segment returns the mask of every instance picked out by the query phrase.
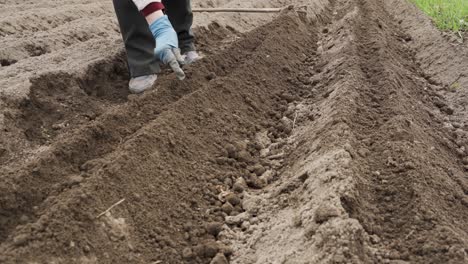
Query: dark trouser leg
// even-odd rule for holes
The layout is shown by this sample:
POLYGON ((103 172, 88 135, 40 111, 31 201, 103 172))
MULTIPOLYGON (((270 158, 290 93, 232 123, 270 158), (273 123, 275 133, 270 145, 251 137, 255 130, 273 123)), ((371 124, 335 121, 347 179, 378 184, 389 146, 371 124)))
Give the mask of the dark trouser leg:
POLYGON ((152 74, 160 72, 160 68, 156 58, 154 55, 155 42, 154 38, 144 17, 140 13, 134 3, 130 0, 113 0, 115 11, 118 19, 126 50, 129 70, 131 77, 135 77, 152 74))
POLYGON ((194 37, 193 33, 191 29, 193 21, 193 14, 191 8, 191 0, 162 0, 163 3, 166 9, 166 13, 170 19, 171 23, 178 35, 179 43, 179 47, 183 53, 195 50, 194 41, 194 37))

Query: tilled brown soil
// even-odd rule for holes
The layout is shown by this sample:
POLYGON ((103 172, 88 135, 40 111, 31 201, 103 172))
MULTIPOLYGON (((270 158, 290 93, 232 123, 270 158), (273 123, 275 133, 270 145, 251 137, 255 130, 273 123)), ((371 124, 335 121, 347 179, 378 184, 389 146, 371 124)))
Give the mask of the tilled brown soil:
MULTIPOLYGON (((332 0, 309 2, 305 12, 286 11, 248 33, 239 33, 236 27, 225 28, 221 22, 198 29, 198 44, 206 58, 187 68, 187 79, 181 83, 170 74, 161 75, 155 89, 140 96, 127 95, 126 74, 124 55, 116 51, 75 71, 50 72, 29 77, 31 85, 25 98, 15 97, 3 90, 2 148, 0 155, 0 263, 389 263, 468 263, 468 138, 464 95, 467 90, 468 47, 435 30, 426 17, 404 0, 332 0), (100 214, 121 200, 105 214, 100 214), (419 34, 425 28, 429 34, 419 34)), ((227 1, 200 5, 230 5, 227 1)), ((253 24, 246 19, 236 25, 253 24)), ((2 26, 0 32, 7 32, 10 27, 2 26)), ((15 56, 21 65, 21 52, 15 56)), ((3 63, 9 68, 17 63, 3 63)), ((15 83, 10 78, 2 84, 15 83)))

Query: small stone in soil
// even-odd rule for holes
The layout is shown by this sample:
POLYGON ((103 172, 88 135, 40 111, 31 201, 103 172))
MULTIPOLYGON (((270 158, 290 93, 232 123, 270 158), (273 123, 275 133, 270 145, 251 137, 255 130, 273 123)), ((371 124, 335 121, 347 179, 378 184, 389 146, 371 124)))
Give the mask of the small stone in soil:
POLYGON ((22 215, 20 218, 20 222, 23 223, 25 223, 29 221, 29 217, 25 215, 22 215))
POLYGON ((260 164, 256 164, 253 168, 253 172, 258 176, 260 176, 267 170, 260 164))
POLYGON ((217 157, 215 160, 216 164, 221 165, 223 165, 227 163, 229 159, 230 158, 222 157, 217 157))
POLYGON ((228 177, 224 180, 224 184, 227 186, 232 187, 233 183, 232 184, 232 179, 228 177))
POLYGON ((238 225, 245 221, 246 221, 249 219, 249 215, 246 211, 235 216, 227 216, 225 220, 227 224, 232 225, 238 225))
POLYGON ((261 157, 263 158, 268 156, 270 152, 271 151, 267 148, 260 150, 260 157, 261 157))
POLYGON ((216 237, 222 230, 222 226, 223 224, 219 222, 210 222, 212 223, 208 223, 206 227, 208 233, 216 237))
POLYGON ((30 237, 26 234, 22 234, 15 236, 13 240, 13 244, 16 246, 20 246, 25 245, 29 238, 30 237))
POLYGON ((234 207, 228 202, 226 202, 222 207, 223 212, 224 212, 229 215, 234 209, 234 207))
POLYGON ((79 184, 83 181, 83 177, 78 175, 73 175, 75 176, 71 176, 69 179, 69 185, 74 185, 79 184))
POLYGON ((196 256, 203 257, 204 255, 204 246, 200 244, 199 244, 195 246, 194 246, 192 250, 192 251, 196 256))
POLYGON ((235 143, 235 147, 240 151, 247 150, 248 145, 247 142, 243 141, 239 141, 235 143))
POLYGON ((217 242, 218 244, 219 252, 224 254, 227 257, 231 256, 233 253, 233 249, 225 244, 219 241, 217 242))
POLYGON ((318 231, 319 226, 317 224, 313 223, 312 223, 310 224, 306 227, 306 228, 304 233, 305 237, 309 239, 313 237, 316 233, 317 229, 318 231))
POLYGON ((371 235, 370 237, 370 241, 374 244, 376 244, 380 243, 381 239, 378 237, 380 236, 378 236, 374 234, 375 235, 371 235))
POLYGON ((251 157, 250 153, 245 150, 244 150, 237 152, 237 160, 240 162, 249 162, 251 161, 251 157))
POLYGON ((267 148, 271 143, 271 141, 268 136, 267 131, 265 131, 261 133, 257 133, 255 137, 256 143, 262 148, 267 148))
POLYGON ((274 171, 270 170, 269 170, 265 172, 264 172, 260 178, 260 179, 264 179, 266 183, 268 183, 272 182, 275 174, 274 171))
POLYGON ((225 147, 225 149, 227 153, 229 158, 232 158, 236 159, 237 158, 236 151, 235 147, 231 144, 227 144, 225 147))
POLYGON ((236 194, 232 193, 231 193, 226 196, 226 201, 233 205, 234 206, 238 205, 241 202, 239 197, 236 194))
POLYGON ((193 258, 194 256, 193 251, 192 253, 192 249, 187 247, 188 248, 184 248, 184 250, 182 252, 182 257, 187 260, 189 260, 193 258))
POLYGON ((215 241, 209 241, 205 243, 204 248, 204 256, 207 257, 211 258, 215 257, 219 250, 218 246, 215 241))
POLYGON ((301 227, 302 225, 302 220, 300 215, 295 215, 292 220, 292 223, 294 227, 301 227))
POLYGON ((468 165, 468 157, 465 157, 463 160, 463 164, 466 165, 468 165))
POLYGON ((258 176, 255 174, 252 173, 248 175, 247 184, 250 187, 256 189, 260 189, 266 186, 265 181, 260 180, 258 176))
POLYGON ((208 80, 212 80, 216 78, 216 74, 213 72, 211 72, 207 74, 205 78, 208 80))
POLYGON ((244 190, 244 185, 236 181, 236 182, 233 186, 233 190, 238 193, 242 193, 244 190))
POLYGON ((243 222, 241 225, 241 229, 244 231, 248 230, 250 227, 250 223, 247 221, 243 222))
POLYGON ((260 206, 261 200, 259 197, 253 196, 247 196, 249 197, 245 197, 243 203, 242 201, 242 206, 245 211, 249 212, 254 213, 258 212, 260 206))

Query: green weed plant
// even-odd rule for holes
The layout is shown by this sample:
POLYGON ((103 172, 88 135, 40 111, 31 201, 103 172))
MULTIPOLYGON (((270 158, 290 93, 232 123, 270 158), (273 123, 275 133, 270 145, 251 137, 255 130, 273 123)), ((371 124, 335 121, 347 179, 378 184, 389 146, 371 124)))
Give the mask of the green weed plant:
POLYGON ((427 14, 432 17, 437 27, 443 30, 462 31, 468 31, 468 0, 409 0, 414 3, 427 14))

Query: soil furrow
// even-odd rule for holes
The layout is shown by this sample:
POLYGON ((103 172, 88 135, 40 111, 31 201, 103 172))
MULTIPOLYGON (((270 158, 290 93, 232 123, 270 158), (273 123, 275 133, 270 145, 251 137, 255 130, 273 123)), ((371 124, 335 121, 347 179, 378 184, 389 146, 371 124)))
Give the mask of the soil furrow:
POLYGON ((241 263, 330 263, 466 263, 466 232, 464 226, 467 221, 466 208, 466 179, 461 155, 450 131, 443 128, 444 113, 434 114, 431 110, 441 98, 425 78, 412 52, 404 42, 408 37, 381 7, 380 1, 335 1, 331 6, 332 22, 320 29, 323 33, 318 45, 319 57, 314 64, 305 63, 304 68, 312 68, 313 77, 306 83, 300 74, 296 86, 312 83, 315 96, 293 105, 299 115, 314 116, 298 128, 285 151, 291 151, 286 162, 287 166, 278 171, 278 182, 267 188, 265 193, 251 192, 248 204, 256 200, 255 213, 247 222, 255 226, 247 228, 230 227, 234 235, 226 233, 226 241, 234 241, 234 263, 241 263))
MULTIPOLYGON (((78 78, 61 73, 44 75, 33 81, 30 98, 24 102, 21 116, 11 117, 17 122, 16 126, 23 129, 30 141, 36 140, 40 144, 45 144, 45 150, 27 163, 10 164, 2 173, 2 177, 9 186, 18 186, 14 188, 6 187, 2 195, 2 227, 6 230, 14 228, 21 215, 32 215, 32 209, 51 195, 59 194, 72 176, 84 173, 93 167, 93 160, 103 157, 114 150, 130 136, 136 132, 146 123, 154 119, 162 112, 166 111, 169 105, 177 101, 185 95, 204 87, 203 82, 210 76, 223 76, 243 67, 243 62, 239 62, 250 55, 245 53, 253 50, 257 42, 247 41, 239 45, 245 52, 231 55, 225 52, 208 59, 197 68, 198 75, 186 82, 171 81, 170 77, 160 78, 160 86, 166 88, 124 104, 128 93, 125 79, 123 53, 113 59, 100 62, 90 67, 85 79, 78 78), (17 193, 16 188, 27 188, 27 192, 21 194, 17 193), (38 183, 32 186, 28 183, 33 179, 38 183), (57 78, 63 81, 56 82, 57 78)), ((221 28, 212 27, 218 36, 231 33, 221 28)), ((213 41, 207 36, 208 43, 213 41)), ((192 70, 188 69, 189 76, 192 70)), ((7 235, 0 236, 5 239, 7 235)))
MULTIPOLYGON (((204 263, 213 256, 214 237, 204 231, 203 221, 223 220, 223 215, 216 198, 220 191, 216 186, 222 186, 227 179, 235 180, 247 166, 255 165, 256 151, 251 144, 247 144, 248 152, 240 149, 235 159, 230 159, 225 149, 227 143, 239 141, 239 147, 243 147, 242 140, 251 138, 256 131, 267 128, 271 122, 276 121, 276 104, 280 101, 276 94, 288 87, 286 80, 281 77, 282 68, 271 70, 278 62, 285 68, 296 69, 296 63, 301 60, 301 50, 310 43, 306 36, 301 36, 296 29, 300 23, 297 18, 285 17, 263 28, 255 30, 223 52, 199 63, 196 71, 188 70, 189 80, 183 83, 174 81, 162 82, 172 92, 190 87, 198 87, 197 91, 190 93, 150 120, 146 120, 143 127, 130 135, 117 149, 100 160, 84 175, 80 182, 67 185, 70 190, 49 196, 34 212, 39 216, 33 222, 17 227, 15 232, 2 244, 6 262, 11 261, 19 254, 25 259, 34 258, 50 261, 70 253, 68 247, 45 246, 49 236, 54 238, 58 245, 70 245, 69 228, 74 229, 73 234, 81 234, 73 239, 75 248, 67 258, 71 260, 98 259, 105 262, 122 260, 143 262, 158 261, 177 263, 182 261, 182 248, 187 247, 193 254, 187 254, 186 260, 204 263), (118 211, 125 214, 126 224, 121 234, 125 240, 118 239, 106 242, 102 235, 113 230, 112 221, 123 221, 109 216, 102 220, 111 222, 100 227, 92 216, 99 214, 99 210, 118 197, 127 197, 129 202, 118 211), (120 243, 120 253, 110 255, 101 250, 116 242, 120 243), (288 45, 278 45, 280 36, 288 36, 288 45), (206 83, 206 77, 214 74, 218 77, 206 83), (164 229, 155 228, 162 223, 170 224, 164 229), (224 67, 217 67, 222 57, 224 67), (63 226, 62 221, 76 224, 63 226), (188 237, 184 238, 184 232, 188 232, 188 237)), ((128 110, 121 109, 125 122, 132 122, 135 113, 159 112, 157 105, 144 103, 145 100, 163 99, 163 91, 156 93, 150 93, 139 98, 128 110)), ((221 252, 229 253, 218 246, 214 247, 214 253, 221 252)), ((124 120, 114 120, 113 127, 124 120)))
POLYGON ((361 21, 356 24, 356 38, 360 45, 359 64, 365 78, 360 90, 363 94, 357 103, 362 105, 362 111, 351 119, 361 144, 356 144, 355 149, 365 148, 369 153, 356 162, 359 178, 357 189, 356 205, 344 203, 351 216, 358 218, 366 230, 384 251, 377 255, 380 259, 405 260, 414 263, 461 263, 465 260, 466 233, 463 227, 468 220, 465 210, 463 186, 459 185, 463 178, 464 171, 454 144, 446 139, 452 137, 443 131, 439 117, 430 116, 428 109, 432 108, 431 89, 426 89, 429 85, 420 75, 420 71, 414 61, 413 55, 404 45, 402 41, 406 37, 398 29, 398 24, 391 20, 390 16, 378 7, 379 1, 371 2, 359 1, 358 5, 361 21))
POLYGON ((83 17, 96 17, 105 14, 109 15, 109 3, 97 5, 95 3, 83 4, 75 4, 71 5, 60 5, 60 8, 56 9, 51 13, 50 7, 38 8, 33 8, 28 5, 28 10, 17 12, 13 12, 14 15, 6 16, 0 20, 0 37, 9 37, 19 35, 33 34, 39 31, 48 31, 63 25, 65 23, 69 23, 75 20, 78 20, 83 17))
MULTIPOLYGON (((64 49, 73 49, 73 45, 81 42, 85 42, 98 36, 102 38, 112 38, 108 35, 119 30, 116 25, 106 17, 100 19, 96 18, 91 21, 87 18, 79 19, 70 22, 64 25, 60 25, 53 29, 36 33, 27 36, 11 37, 6 37, 0 40, 0 44, 3 48, 0 52, 0 58, 6 61, 13 61, 16 63, 28 58, 41 56, 48 53, 54 53, 64 49), (97 29, 95 25, 96 21, 100 21, 101 26, 97 29)), ((2 66, 9 66, 15 63, 11 63, 7 65, 2 66)))

